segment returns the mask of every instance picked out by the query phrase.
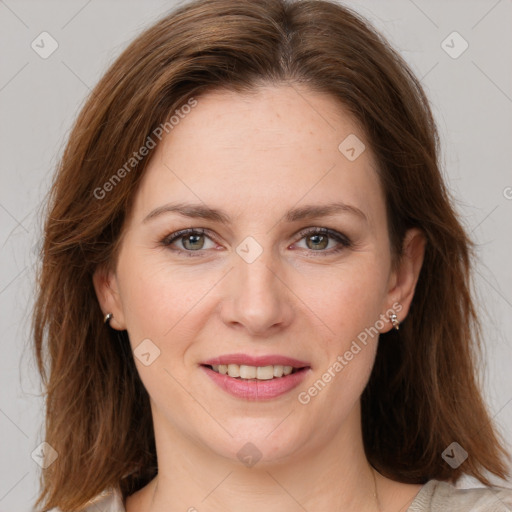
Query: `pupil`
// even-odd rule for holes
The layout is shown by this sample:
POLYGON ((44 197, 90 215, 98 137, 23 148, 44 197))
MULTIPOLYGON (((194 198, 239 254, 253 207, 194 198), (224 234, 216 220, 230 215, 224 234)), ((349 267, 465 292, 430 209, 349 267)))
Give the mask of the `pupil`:
POLYGON ((200 247, 187 247, 187 244, 193 244, 198 242, 198 238, 199 239, 203 236, 201 235, 189 235, 185 237, 184 238, 184 247, 187 248, 199 248, 199 250, 202 246, 202 243, 200 247))
POLYGON ((317 249, 320 246, 316 245, 319 243, 318 240, 319 239, 320 239, 320 243, 323 242, 324 242, 321 246, 320 248, 325 248, 326 246, 325 242, 327 241, 327 237, 326 237, 322 235, 311 235, 309 238, 309 240, 313 240, 313 243, 317 249))

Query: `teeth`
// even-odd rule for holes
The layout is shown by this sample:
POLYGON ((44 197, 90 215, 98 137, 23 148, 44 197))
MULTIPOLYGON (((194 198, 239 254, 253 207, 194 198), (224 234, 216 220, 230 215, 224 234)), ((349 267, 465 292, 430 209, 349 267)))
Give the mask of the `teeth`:
POLYGON ((269 366, 261 367, 257 367, 257 379, 262 380, 268 380, 273 379, 274 375, 273 374, 273 366, 269 366))
POLYGON ((269 380, 289 375, 297 370, 291 366, 275 365, 271 365, 260 367, 245 365, 230 364, 228 365, 212 365, 213 370, 223 375, 227 375, 234 378, 248 379, 269 380))
POLYGON ((227 372, 230 377, 235 377, 233 378, 240 377, 240 366, 235 364, 229 364, 227 368, 228 371, 227 372))
POLYGON ((283 366, 283 373, 285 376, 291 374, 293 369, 293 367, 291 366, 283 366))
POLYGON ((281 365, 274 365, 273 370, 273 376, 276 377, 282 377, 283 375, 283 366, 281 365))
POLYGON ((240 365, 239 368, 240 378, 247 379, 255 379, 257 374, 257 367, 244 365, 240 365))

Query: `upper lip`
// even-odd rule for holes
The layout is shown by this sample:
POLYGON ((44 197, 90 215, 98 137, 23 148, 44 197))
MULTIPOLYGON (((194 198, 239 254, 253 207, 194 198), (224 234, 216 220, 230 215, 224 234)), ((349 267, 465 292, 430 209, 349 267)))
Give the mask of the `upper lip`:
POLYGON ((274 365, 292 366, 292 367, 297 368, 310 367, 309 363, 289 357, 276 354, 272 354, 261 356, 253 356, 246 354, 227 354, 206 360, 201 364, 206 365, 223 365, 234 364, 260 367, 274 365))

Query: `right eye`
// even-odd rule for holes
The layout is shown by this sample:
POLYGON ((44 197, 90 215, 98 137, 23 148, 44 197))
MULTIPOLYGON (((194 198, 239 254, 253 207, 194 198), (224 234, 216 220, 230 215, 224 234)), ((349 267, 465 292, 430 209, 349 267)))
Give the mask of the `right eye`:
POLYGON ((172 250, 192 256, 190 253, 198 252, 209 248, 205 247, 205 239, 212 239, 206 235, 207 230, 203 228, 189 228, 175 232, 165 237, 161 243, 172 250), (177 248, 170 247, 177 242, 182 246, 177 248))

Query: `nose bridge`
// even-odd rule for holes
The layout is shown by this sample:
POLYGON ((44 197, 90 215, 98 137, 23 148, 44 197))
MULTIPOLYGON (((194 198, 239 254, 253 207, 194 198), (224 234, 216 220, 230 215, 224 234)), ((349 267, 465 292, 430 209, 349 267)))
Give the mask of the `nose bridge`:
POLYGON ((269 295, 274 298, 277 292, 276 287, 277 278, 275 272, 270 270, 278 266, 277 259, 272 253, 273 251, 268 247, 252 261, 247 261, 241 256, 236 266, 237 279, 243 291, 247 291, 251 296, 269 295))
POLYGON ((252 237, 247 237, 237 246, 232 277, 233 282, 230 315, 225 320, 242 324, 250 331, 254 333, 261 333, 275 325, 285 323, 290 320, 291 307, 286 289, 282 281, 280 259, 269 243, 270 237, 265 237, 265 242, 261 243, 252 237))

